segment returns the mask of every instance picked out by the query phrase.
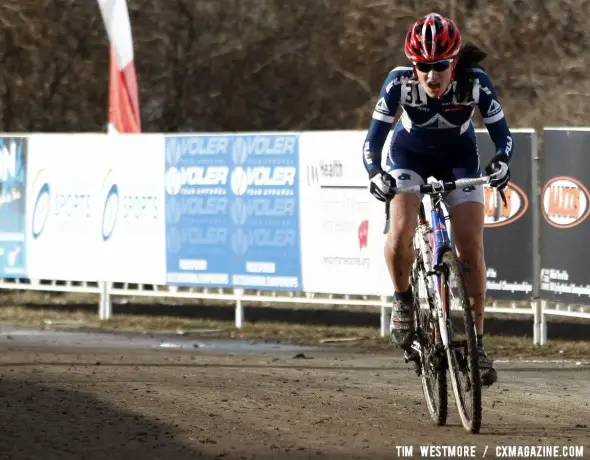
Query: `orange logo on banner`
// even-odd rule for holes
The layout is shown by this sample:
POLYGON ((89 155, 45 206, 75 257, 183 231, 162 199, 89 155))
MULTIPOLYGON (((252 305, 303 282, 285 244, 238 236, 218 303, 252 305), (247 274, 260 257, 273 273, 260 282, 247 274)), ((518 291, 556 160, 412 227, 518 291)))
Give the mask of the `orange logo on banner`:
POLYGON ((557 228, 568 228, 576 226, 583 222, 590 212, 590 194, 584 185, 578 180, 572 177, 564 176, 559 176, 550 179, 545 186, 542 193, 542 209, 544 217, 549 224, 557 228))
POLYGON ((511 181, 504 190, 506 201, 505 207, 498 192, 493 188, 488 186, 484 187, 484 198, 485 222, 484 226, 488 228, 502 226, 510 224, 514 222, 522 216, 527 211, 529 204, 526 193, 511 181), (498 204, 500 207, 499 214, 497 208, 498 204))

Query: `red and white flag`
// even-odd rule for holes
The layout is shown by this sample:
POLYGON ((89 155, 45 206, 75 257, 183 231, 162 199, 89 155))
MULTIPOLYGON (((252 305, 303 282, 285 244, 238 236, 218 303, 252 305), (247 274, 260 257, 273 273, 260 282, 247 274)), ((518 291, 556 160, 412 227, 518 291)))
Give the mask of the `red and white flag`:
POLYGON ((134 63, 133 41, 127 4, 127 0, 98 0, 99 5, 110 43, 109 98, 109 132, 128 133, 141 133, 141 124, 137 81, 134 63))

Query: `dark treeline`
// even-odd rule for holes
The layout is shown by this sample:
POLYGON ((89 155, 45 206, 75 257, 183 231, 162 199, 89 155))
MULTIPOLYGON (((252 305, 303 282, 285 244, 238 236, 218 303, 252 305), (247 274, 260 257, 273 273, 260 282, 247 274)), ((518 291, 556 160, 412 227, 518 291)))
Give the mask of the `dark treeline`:
MULTIPOLYGON (((432 10, 448 15, 449 1, 405 0, 303 0, 296 2, 272 0, 129 0, 144 131, 152 132, 365 129, 381 83, 388 70, 403 61, 402 40, 411 20, 432 10)), ((107 37, 96 1, 52 0, 1 0, 0 5, 0 130, 6 132, 104 131, 107 117, 108 65, 107 37)), ((483 64, 493 79, 512 127, 570 124, 590 125, 590 111, 586 110, 590 89, 586 77, 590 36, 586 31, 590 0, 549 2, 508 0, 496 1, 456 0, 455 18, 466 39, 484 49, 488 56, 483 64)))

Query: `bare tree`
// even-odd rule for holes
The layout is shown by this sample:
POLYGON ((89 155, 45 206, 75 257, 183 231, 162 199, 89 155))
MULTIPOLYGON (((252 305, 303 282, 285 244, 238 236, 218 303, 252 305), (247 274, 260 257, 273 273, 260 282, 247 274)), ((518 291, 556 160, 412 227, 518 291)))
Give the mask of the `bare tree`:
MULTIPOLYGON (((405 61, 402 44, 406 30, 415 18, 433 10, 448 15, 450 6, 466 40, 476 43, 489 54, 484 64, 496 86, 512 127, 545 124, 589 124, 587 105, 590 94, 590 84, 585 80, 590 42, 584 19, 590 11, 590 0, 542 2, 518 0, 496 0, 482 3, 475 0, 302 0, 294 3, 275 0, 129 0, 144 131, 157 132, 282 130, 315 129, 365 129, 381 83, 390 69, 405 61)), ((78 2, 71 0, 3 0, 0 5, 0 131, 105 131, 107 117, 108 89, 108 42, 96 1, 78 2)))

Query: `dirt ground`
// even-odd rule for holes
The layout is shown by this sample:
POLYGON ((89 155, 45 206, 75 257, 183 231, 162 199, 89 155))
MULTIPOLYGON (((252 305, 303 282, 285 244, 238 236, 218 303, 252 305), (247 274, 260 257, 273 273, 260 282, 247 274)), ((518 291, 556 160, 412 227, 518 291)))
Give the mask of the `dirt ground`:
POLYGON ((366 459, 402 458, 398 446, 413 446, 414 456, 420 457, 419 445, 474 445, 479 458, 488 446, 486 458, 500 458, 497 445, 537 445, 584 446, 584 458, 590 458, 590 366, 587 361, 576 363, 498 362, 499 382, 484 392, 484 417, 480 434, 473 435, 463 431, 454 406, 450 406, 449 426, 435 427, 429 418, 416 375, 395 350, 376 352, 334 347, 282 348, 269 345, 259 350, 234 348, 228 340, 222 348, 187 339, 176 339, 184 348, 162 348, 166 342, 134 336, 101 335, 102 339, 86 340, 84 334, 51 336, 4 333, 0 335, 0 419, 4 428, 0 431, 0 459, 134 459, 366 459))

